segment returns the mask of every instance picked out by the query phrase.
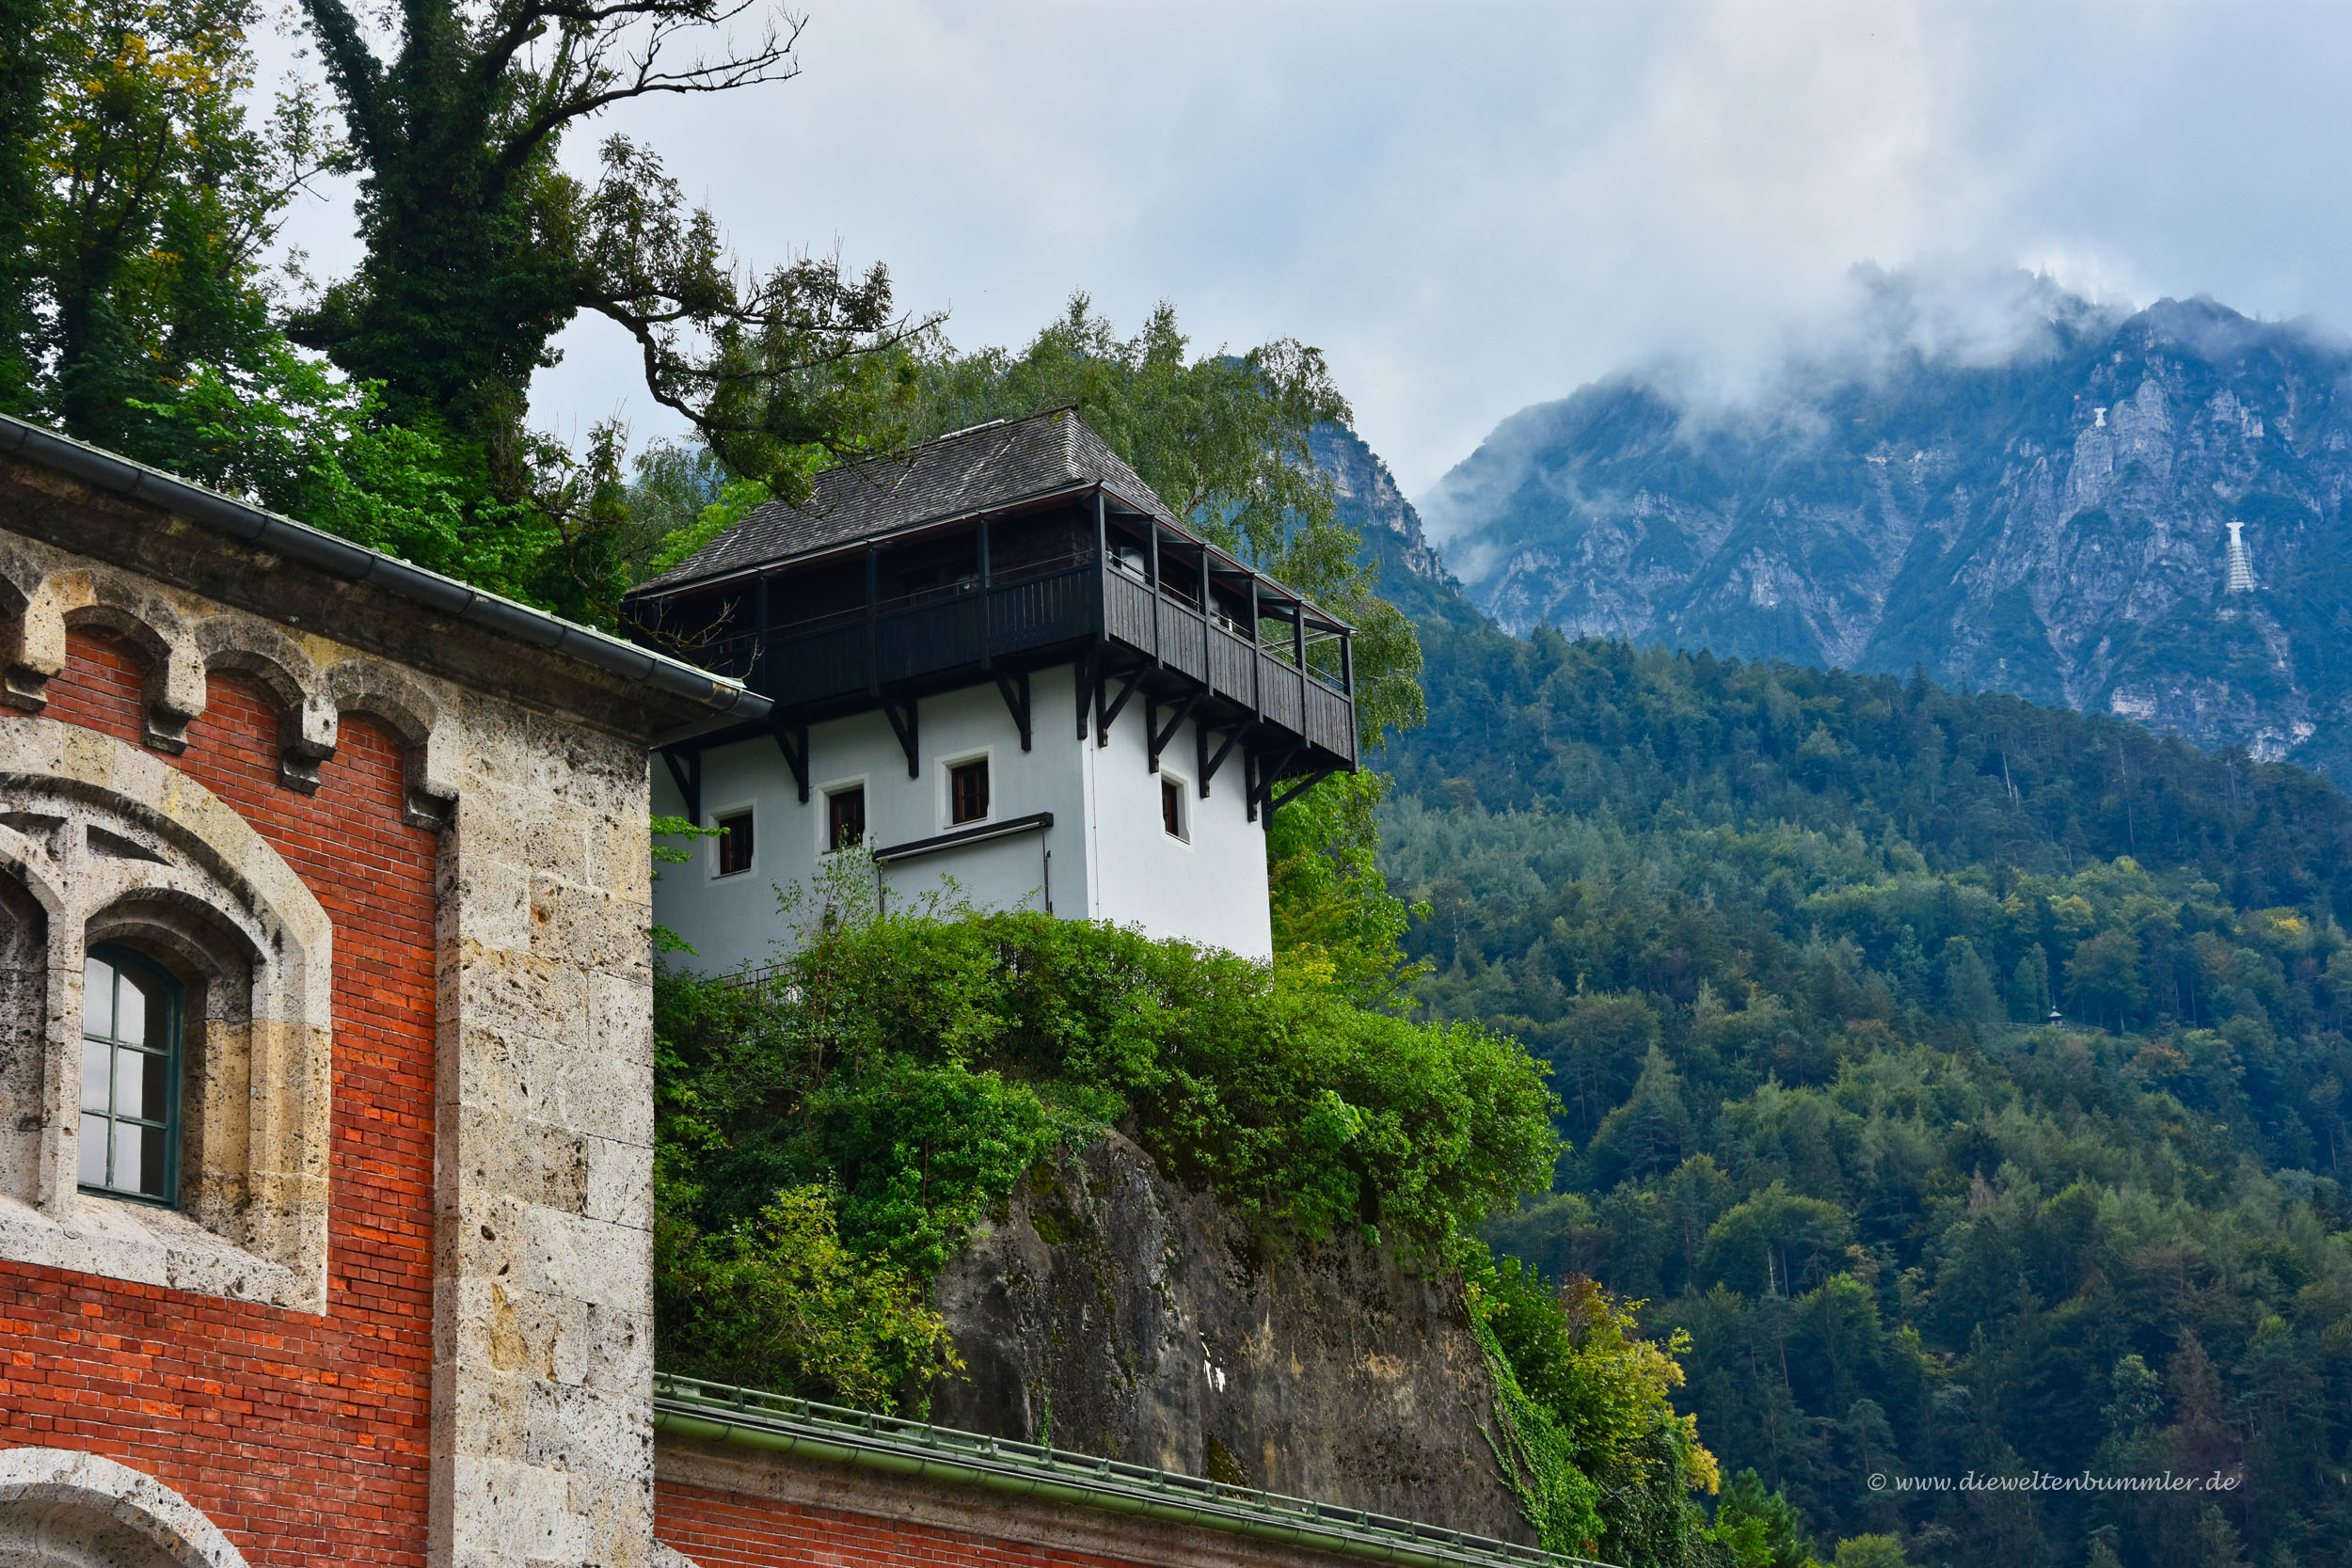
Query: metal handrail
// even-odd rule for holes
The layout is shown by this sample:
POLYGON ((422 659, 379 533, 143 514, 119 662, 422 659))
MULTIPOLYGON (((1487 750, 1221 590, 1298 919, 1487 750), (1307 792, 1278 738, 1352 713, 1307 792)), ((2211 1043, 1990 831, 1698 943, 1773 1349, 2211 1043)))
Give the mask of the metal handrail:
POLYGON ((1146 1466, 757 1390, 666 1374, 656 1377, 655 1424, 658 1429, 938 1479, 1299 1544, 1418 1568, 1609 1568, 1595 1561, 1364 1511, 1336 1509, 1307 1499, 1146 1466))

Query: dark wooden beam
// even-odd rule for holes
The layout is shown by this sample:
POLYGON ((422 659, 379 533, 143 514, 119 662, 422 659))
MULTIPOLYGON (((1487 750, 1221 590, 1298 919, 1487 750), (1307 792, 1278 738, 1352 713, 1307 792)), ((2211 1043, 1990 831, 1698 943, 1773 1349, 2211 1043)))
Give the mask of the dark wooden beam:
POLYGON ((1198 702, 1200 693, 1196 690, 1185 693, 1174 705, 1165 728, 1157 725, 1156 704, 1147 700, 1147 736, 1149 744, 1149 771, 1158 773, 1162 754, 1198 702))
POLYGON ((805 725, 786 722, 774 724, 771 734, 795 780, 800 803, 807 803, 810 800, 808 731, 805 725))
POLYGON ((702 789, 702 756, 699 750, 686 750, 682 765, 678 748, 664 748, 661 754, 684 800, 688 821, 698 828, 703 826, 701 806, 702 789))
POLYGON ((1259 753, 1250 753, 1255 770, 1251 819, 1269 824, 1273 809, 1273 791, 1287 768, 1304 747, 1302 741, 1289 745, 1271 762, 1259 753))
POLYGON ((918 703, 911 698, 902 705, 885 700, 882 709, 906 756, 909 779, 920 779, 918 738, 918 703))
POLYGON ((1278 797, 1269 796, 1266 810, 1268 816, 1338 771, 1338 768, 1325 768, 1311 773, 1278 797))
POLYGON ((1029 673, 1025 670, 1010 677, 997 672, 993 678, 1018 729, 1023 752, 1032 751, 1031 692, 1029 673))
POLYGON ((1087 737, 1091 708, 1095 696, 1095 667, 1100 657, 1099 648, 1091 647, 1073 665, 1076 692, 1076 737, 1082 741, 1087 737))
POLYGON ((1196 731, 1199 755, 1198 789, 1200 798, 1207 799, 1210 795, 1210 782, 1236 745, 1247 725, 1238 721, 1227 729, 1222 743, 1212 756, 1209 750, 1209 741, 1212 726, 1202 724, 1196 731))
POLYGON ((1148 668, 1149 664, 1138 664, 1125 673, 1124 683, 1115 697, 1104 705, 1101 700, 1102 674, 1098 673, 1097 696, 1099 712, 1096 736, 1098 748, 1106 747, 1111 728, 1120 713, 1137 689, 1148 668))

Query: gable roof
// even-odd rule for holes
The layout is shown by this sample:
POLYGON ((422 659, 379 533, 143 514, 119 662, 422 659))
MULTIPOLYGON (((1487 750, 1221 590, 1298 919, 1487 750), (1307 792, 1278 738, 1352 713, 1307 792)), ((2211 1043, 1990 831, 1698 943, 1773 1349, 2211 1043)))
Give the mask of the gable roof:
POLYGON ((686 562, 638 588, 637 594, 660 594, 691 583, 946 519, 994 511, 1025 501, 1102 485, 1126 502, 1180 530, 1184 525, 1127 464, 1071 408, 962 430, 901 452, 838 467, 818 474, 810 499, 799 508, 775 499, 759 506, 686 562))

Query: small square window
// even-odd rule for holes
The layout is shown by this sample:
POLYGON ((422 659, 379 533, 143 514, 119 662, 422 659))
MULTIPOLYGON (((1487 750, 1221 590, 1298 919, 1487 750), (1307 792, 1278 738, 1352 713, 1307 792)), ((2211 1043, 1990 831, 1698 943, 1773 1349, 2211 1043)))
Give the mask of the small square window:
POLYGON ((719 817, 715 823, 721 835, 718 841, 718 875, 726 876, 747 872, 752 868, 755 844, 753 812, 747 810, 719 817))
POLYGON ((829 852, 855 847, 863 842, 866 835, 866 804, 864 788, 860 784, 827 793, 827 845, 829 852))
POLYGON ((1184 787, 1180 782, 1164 778, 1161 782, 1161 806, 1164 830, 1169 836, 1187 843, 1189 838, 1185 819, 1185 803, 1184 787))
POLYGON ((959 825, 979 821, 988 816, 990 802, 990 784, 988 760, 982 758, 951 766, 949 769, 950 816, 952 824, 959 825))

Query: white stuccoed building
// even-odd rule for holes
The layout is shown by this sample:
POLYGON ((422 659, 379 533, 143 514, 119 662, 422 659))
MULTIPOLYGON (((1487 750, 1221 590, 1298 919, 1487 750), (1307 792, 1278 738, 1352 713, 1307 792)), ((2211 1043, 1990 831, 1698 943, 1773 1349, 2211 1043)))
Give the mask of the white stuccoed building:
POLYGON ((775 704, 768 720, 668 750, 655 778, 655 808, 724 832, 696 844, 692 863, 662 868, 654 917, 687 940, 711 972, 768 964, 791 932, 777 889, 808 885, 831 854, 870 847, 892 906, 954 887, 976 908, 1023 908, 1128 925, 1262 958, 1271 954, 1263 823, 1295 791, 1358 762, 1349 627, 1207 542, 1170 511, 1076 414, 1063 410, 956 433, 899 455, 829 470, 805 506, 770 502, 632 598, 647 641, 742 679, 775 704))

